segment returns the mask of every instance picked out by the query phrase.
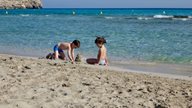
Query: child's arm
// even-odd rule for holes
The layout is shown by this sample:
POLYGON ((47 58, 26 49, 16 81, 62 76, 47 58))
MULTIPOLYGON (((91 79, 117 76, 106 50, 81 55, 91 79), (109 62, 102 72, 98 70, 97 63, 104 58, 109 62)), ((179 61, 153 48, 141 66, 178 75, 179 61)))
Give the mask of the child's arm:
POLYGON ((97 59, 97 64, 98 64, 101 58, 101 49, 99 49, 97 59))
POLYGON ((106 65, 108 65, 108 63, 107 54, 105 59, 106 65))
POLYGON ((108 61, 107 52, 107 48, 105 51, 105 59, 106 65, 108 65, 108 61))
POLYGON ((72 52, 70 47, 67 52, 68 54, 69 59, 72 61, 73 64, 74 60, 72 57, 72 52))
POLYGON ((72 49, 71 52, 73 63, 74 61, 74 49, 72 49))

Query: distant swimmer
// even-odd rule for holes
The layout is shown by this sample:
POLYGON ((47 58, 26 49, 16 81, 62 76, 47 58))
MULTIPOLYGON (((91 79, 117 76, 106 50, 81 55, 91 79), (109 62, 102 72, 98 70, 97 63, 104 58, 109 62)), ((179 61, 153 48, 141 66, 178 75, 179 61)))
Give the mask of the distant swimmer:
POLYGON ((74 10, 72 13, 74 16, 76 14, 74 10))

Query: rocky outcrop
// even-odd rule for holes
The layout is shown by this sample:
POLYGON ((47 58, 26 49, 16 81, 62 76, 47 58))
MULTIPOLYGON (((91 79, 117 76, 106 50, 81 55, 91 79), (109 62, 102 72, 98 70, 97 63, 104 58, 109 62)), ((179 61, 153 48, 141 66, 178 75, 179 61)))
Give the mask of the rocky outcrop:
POLYGON ((41 0, 0 0, 0 9, 26 9, 27 8, 31 9, 42 8, 42 4, 41 0))

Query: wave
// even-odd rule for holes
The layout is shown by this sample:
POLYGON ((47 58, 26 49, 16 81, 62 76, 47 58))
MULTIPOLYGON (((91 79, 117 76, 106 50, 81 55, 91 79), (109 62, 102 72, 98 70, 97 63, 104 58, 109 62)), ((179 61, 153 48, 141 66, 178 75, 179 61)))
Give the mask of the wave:
POLYGON ((163 15, 154 15, 153 18, 164 19, 168 19, 173 18, 173 16, 163 15))
POLYGON ((178 15, 154 15, 153 18, 160 19, 167 19, 180 20, 186 21, 187 20, 192 19, 192 16, 178 15))
MULTIPOLYGON (((26 14, 19 14, 20 16, 25 17, 34 16, 38 16, 38 15, 26 14)), ((47 17, 51 15, 43 15, 47 17)))
POLYGON ((192 16, 188 16, 176 15, 155 15, 153 16, 140 16, 136 17, 136 19, 141 20, 153 20, 158 19, 167 20, 165 19, 170 20, 180 20, 184 21, 188 20, 192 20, 192 16))
POLYGON ((183 21, 192 20, 192 16, 188 16, 178 15, 162 15, 158 14, 160 15, 145 16, 128 16, 124 17, 126 16, 120 17, 105 16, 104 18, 110 20, 124 20, 122 19, 127 20, 133 20, 131 19, 135 20, 133 19, 142 20, 153 20, 157 19, 164 20, 179 20, 183 21))
POLYGON ((31 15, 28 14, 20 14, 20 16, 27 17, 31 15))
POLYGON ((113 19, 113 17, 105 17, 105 19, 113 19))
POLYGON ((149 20, 154 18, 146 17, 137 17, 138 20, 149 20))

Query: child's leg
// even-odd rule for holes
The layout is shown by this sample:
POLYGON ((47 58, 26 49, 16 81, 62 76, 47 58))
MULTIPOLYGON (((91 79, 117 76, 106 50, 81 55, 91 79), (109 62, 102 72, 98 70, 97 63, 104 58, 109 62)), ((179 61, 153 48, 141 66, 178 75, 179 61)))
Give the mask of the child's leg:
POLYGON ((59 57, 59 53, 60 52, 56 51, 54 53, 54 59, 58 59, 59 57))
POLYGON ((48 59, 53 59, 53 55, 54 54, 50 53, 45 57, 48 59))
POLYGON ((52 58, 57 59, 59 58, 59 56, 58 45, 55 45, 53 49, 54 51, 54 57, 52 58))
POLYGON ((63 60, 67 60, 66 59, 64 52, 60 52, 59 54, 59 58, 63 60))

